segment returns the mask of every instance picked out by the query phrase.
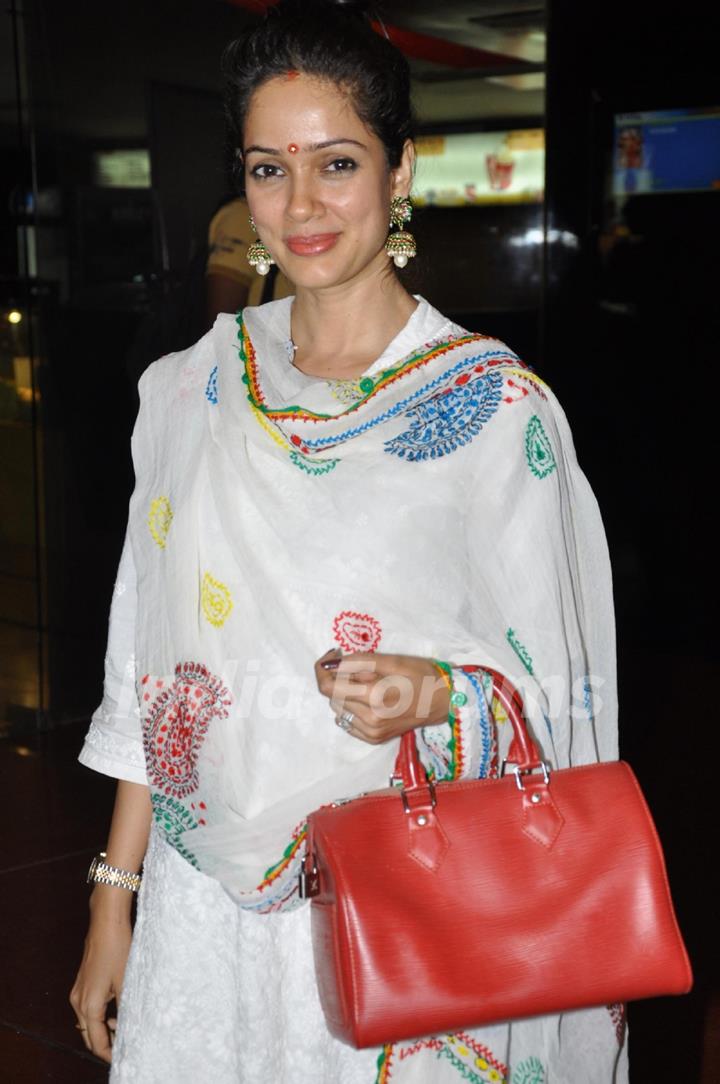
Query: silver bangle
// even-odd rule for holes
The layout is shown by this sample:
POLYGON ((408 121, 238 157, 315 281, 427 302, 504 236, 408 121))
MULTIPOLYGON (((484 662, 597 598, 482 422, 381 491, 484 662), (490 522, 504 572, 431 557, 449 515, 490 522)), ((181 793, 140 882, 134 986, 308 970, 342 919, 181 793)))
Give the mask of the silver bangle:
POLYGON ((142 878, 140 873, 133 873, 105 863, 106 852, 101 852, 93 858, 87 877, 87 883, 100 883, 122 888, 135 892, 139 889, 142 878))

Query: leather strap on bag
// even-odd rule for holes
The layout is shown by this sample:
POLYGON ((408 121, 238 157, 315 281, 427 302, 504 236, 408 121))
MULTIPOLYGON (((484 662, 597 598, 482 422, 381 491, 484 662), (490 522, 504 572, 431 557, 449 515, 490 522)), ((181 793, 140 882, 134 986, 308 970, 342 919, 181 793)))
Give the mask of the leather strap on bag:
MULTIPOLYGON (((536 744, 530 735, 524 718, 522 698, 517 689, 500 673, 484 666, 483 671, 492 677, 494 695, 502 705, 513 728, 513 738, 508 752, 507 763, 513 765, 519 789, 523 789, 519 778, 540 768, 543 772, 543 777, 547 777, 547 767, 539 754, 536 744)), ((414 730, 410 730, 403 735, 396 761, 394 775, 402 780, 404 793, 408 793, 428 786, 426 774, 418 754, 414 730)))

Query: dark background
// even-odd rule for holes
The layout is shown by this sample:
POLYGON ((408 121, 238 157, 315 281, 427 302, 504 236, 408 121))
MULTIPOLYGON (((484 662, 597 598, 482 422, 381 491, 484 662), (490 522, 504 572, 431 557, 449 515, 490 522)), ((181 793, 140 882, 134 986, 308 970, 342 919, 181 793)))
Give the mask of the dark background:
MULTIPOLYGON (((0 226, 0 308, 21 308, 37 394, 0 433, 0 793, 8 832, 0 852, 0 888, 5 888, 0 948, 7 965, 0 980, 0 1065, 14 1065, 12 1081, 96 1081, 105 1073, 78 1051, 65 998, 77 959, 85 915, 82 870, 104 842, 113 786, 73 763, 87 718, 99 699, 108 607, 132 481, 129 453, 137 374, 172 336, 193 335, 189 293, 199 286, 207 222, 226 190, 216 68, 222 47, 255 17, 244 7, 212 0, 129 2, 114 8, 84 0, 66 4, 27 0, 4 13, 0 99, 0 197, 7 212, 0 226), (92 151, 133 146, 150 148, 152 190, 99 190, 93 185, 92 151), (17 241, 22 225, 34 226, 38 249, 35 275, 17 241)), ((425 210, 412 221, 421 252, 410 280, 433 302, 470 328, 501 335, 549 380, 568 413, 580 460, 599 498, 611 544, 618 622, 622 751, 641 778, 663 841, 679 917, 697 976, 691 996, 635 1004, 630 1009, 632 1084, 666 1079, 707 1084, 720 1080, 720 959, 712 877, 718 845, 712 772, 717 748, 716 479, 718 458, 716 409, 720 192, 637 196, 634 209, 637 240, 620 265, 601 256, 608 223, 606 187, 615 112, 719 105, 716 5, 692 3, 671 10, 645 0, 550 0, 546 10, 532 3, 388 2, 388 21, 460 42, 520 19, 547 30, 546 91, 515 96, 479 73, 414 59, 413 69, 428 131, 544 125, 548 144, 545 205, 425 210), (436 107, 430 97, 439 83, 454 106, 436 107), (523 247, 516 240, 534 231, 540 241, 523 247)), ((527 76, 538 68, 522 61, 507 69, 527 76)))

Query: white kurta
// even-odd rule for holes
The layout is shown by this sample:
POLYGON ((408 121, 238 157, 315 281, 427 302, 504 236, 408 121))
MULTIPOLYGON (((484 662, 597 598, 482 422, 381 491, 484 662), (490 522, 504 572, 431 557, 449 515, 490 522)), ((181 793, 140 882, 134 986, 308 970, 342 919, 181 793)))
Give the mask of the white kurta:
MULTIPOLYGON (((136 486, 112 610, 104 702, 94 716, 81 760, 102 772, 150 785, 155 819, 122 1001, 112 1080, 304 1083, 510 1081, 514 1084, 624 1081, 626 1060, 619 1010, 602 1008, 372 1051, 353 1052, 327 1036, 314 987, 308 917, 295 891, 306 813, 324 802, 386 785, 398 742, 371 747, 340 732, 314 683, 313 662, 330 647, 420 655, 498 668, 523 689, 534 734, 553 765, 616 757, 614 642, 609 563, 597 505, 577 464, 567 423, 551 392, 500 342, 463 332, 421 300, 405 328, 356 383, 308 379, 289 363, 290 299, 218 319, 213 331, 190 350, 159 360, 141 380, 141 409, 133 440, 136 486)), ((456 674, 469 699, 455 723, 421 731, 424 761, 440 776, 487 775, 509 736, 480 679, 456 674)))

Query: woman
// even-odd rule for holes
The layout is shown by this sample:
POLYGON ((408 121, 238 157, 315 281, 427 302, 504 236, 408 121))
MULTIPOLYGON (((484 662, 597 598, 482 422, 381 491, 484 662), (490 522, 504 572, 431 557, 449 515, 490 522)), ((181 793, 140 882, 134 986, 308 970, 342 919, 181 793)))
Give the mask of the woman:
POLYGON ((80 759, 120 780, 105 862, 132 876, 145 861, 132 947, 128 888, 96 883, 85 954, 71 998, 86 1045, 109 1061, 115 1021, 105 1021, 107 1002, 122 993, 110 1078, 115 1081, 317 1082, 581 1081, 600 1084, 626 1079, 621 1011, 603 1008, 363 1051, 346 1048, 327 1034, 315 990, 307 911, 296 894, 305 815, 324 802, 386 785, 402 732, 415 727, 425 764, 441 778, 488 775, 507 745, 506 722, 489 714, 487 682, 463 664, 493 665, 523 687, 536 736, 555 765, 615 757, 614 646, 607 553, 597 506, 576 463, 567 424, 552 394, 501 342, 465 332, 403 288, 387 252, 401 265, 413 248, 408 237, 388 239, 388 220, 404 225, 414 166, 407 63, 356 9, 308 0, 282 5, 226 56, 230 128, 257 234, 264 246, 253 253, 262 271, 272 259, 297 286, 296 297, 219 318, 212 332, 191 350, 162 359, 144 375, 133 447, 137 480, 112 611, 105 694, 80 759), (449 722, 450 694, 433 660, 452 662, 453 722, 449 722))

